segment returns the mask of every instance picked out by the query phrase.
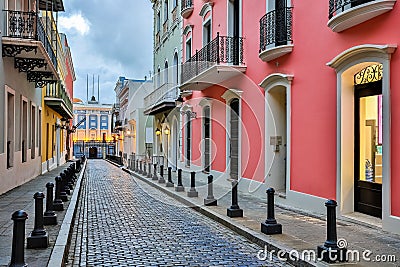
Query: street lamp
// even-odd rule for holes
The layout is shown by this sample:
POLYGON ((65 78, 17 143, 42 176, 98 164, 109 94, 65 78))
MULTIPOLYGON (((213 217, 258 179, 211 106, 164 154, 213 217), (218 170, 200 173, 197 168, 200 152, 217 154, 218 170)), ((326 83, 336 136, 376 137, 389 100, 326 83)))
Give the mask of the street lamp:
POLYGON ((155 132, 158 137, 161 133, 160 129, 158 127, 155 132))

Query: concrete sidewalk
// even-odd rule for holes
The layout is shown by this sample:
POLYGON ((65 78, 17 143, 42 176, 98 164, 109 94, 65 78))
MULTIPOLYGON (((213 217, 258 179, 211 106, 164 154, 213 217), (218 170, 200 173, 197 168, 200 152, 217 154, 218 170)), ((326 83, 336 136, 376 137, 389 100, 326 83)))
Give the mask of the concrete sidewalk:
MULTIPOLYGON (((33 197, 34 193, 40 191, 46 194, 46 188, 45 186, 47 182, 53 182, 55 185, 55 177, 61 173, 65 169, 69 166, 71 162, 67 162, 53 170, 37 177, 26 183, 0 195, 0 266, 8 266, 11 259, 13 222, 11 218, 12 213, 18 210, 23 210, 27 212, 28 216, 25 226, 25 239, 33 229, 34 225, 34 201, 33 197)), ((30 266, 47 266, 49 260, 58 235, 66 213, 69 207, 70 201, 64 203, 64 211, 56 211, 58 224, 57 225, 45 226, 49 236, 49 247, 45 249, 25 249, 25 262, 30 266)), ((45 198, 43 205, 45 211, 46 200, 45 198)), ((76 183, 74 191, 78 189, 76 183)))
MULTIPOLYGON (((201 173, 196 173, 196 189, 199 193, 199 197, 190 198, 186 195, 190 187, 190 173, 183 172, 182 178, 185 192, 176 192, 173 187, 168 187, 142 175, 124 168, 134 176, 148 183, 208 216, 241 234, 263 247, 267 246, 269 250, 291 253, 293 255, 299 254, 301 259, 292 261, 289 257, 288 262, 298 266, 309 266, 324 265, 324 263, 302 256, 302 252, 306 250, 316 251, 317 246, 322 245, 326 239, 326 220, 325 215, 311 214, 285 207, 276 207, 275 212, 276 218, 283 228, 283 235, 266 235, 262 233, 260 223, 266 220, 267 199, 239 192, 239 206, 244 212, 244 218, 228 218, 226 209, 231 205, 231 194, 228 180, 225 187, 218 183, 214 183, 214 196, 218 201, 218 206, 204 206, 203 200, 207 195, 207 174, 201 173)), ((353 261, 347 264, 359 266, 400 266, 400 236, 385 232, 379 227, 359 223, 341 218, 337 218, 337 225, 338 240, 343 237, 347 243, 347 250, 357 250, 360 256, 360 261, 353 261), (390 258, 391 262, 378 262, 377 256, 383 258, 390 258), (363 253, 368 253, 364 261, 363 253), (397 260, 392 262, 394 256, 397 260)), ((175 185, 177 184, 177 174, 173 171, 172 178, 175 185)), ((164 179, 167 180, 167 172, 164 172, 164 179)))

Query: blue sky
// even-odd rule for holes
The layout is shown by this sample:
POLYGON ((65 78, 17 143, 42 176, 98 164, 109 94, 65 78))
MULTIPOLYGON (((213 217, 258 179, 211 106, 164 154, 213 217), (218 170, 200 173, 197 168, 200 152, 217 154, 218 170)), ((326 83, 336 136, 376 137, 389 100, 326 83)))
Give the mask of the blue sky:
POLYGON ((97 75, 100 75, 100 102, 105 103, 114 103, 115 95, 113 90, 119 76, 124 76, 128 78, 141 79, 145 76, 149 77, 149 73, 152 69, 152 56, 153 52, 152 39, 153 20, 152 5, 149 0, 64 0, 65 12, 59 12, 59 31, 66 33, 71 50, 77 80, 74 85, 74 96, 86 101, 86 75, 89 74, 89 99, 92 91, 92 78, 95 74, 95 87, 97 91, 97 75))

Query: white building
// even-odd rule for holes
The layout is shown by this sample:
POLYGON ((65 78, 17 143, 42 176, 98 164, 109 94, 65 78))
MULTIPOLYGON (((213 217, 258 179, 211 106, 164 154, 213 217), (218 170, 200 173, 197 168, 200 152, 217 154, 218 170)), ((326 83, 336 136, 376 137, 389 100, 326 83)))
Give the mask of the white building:
POLYGON ((119 109, 116 113, 116 125, 115 130, 119 131, 119 149, 127 163, 128 156, 133 154, 141 158, 151 156, 146 152, 146 148, 149 149, 149 143, 153 142, 146 135, 146 128, 152 129, 152 119, 150 119, 144 115, 144 97, 152 91, 153 85, 152 80, 146 80, 128 79, 124 77, 119 77, 114 90, 116 94, 116 106, 119 106, 119 109))

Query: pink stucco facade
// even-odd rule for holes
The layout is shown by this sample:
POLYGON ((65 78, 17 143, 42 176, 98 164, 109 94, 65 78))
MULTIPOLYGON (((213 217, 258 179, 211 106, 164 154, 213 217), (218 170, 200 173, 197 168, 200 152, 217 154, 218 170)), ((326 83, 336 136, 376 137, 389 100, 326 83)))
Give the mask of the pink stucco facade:
MULTIPOLYGON (((243 53, 245 72, 225 81, 220 85, 212 85, 200 91, 195 90, 185 100, 198 115, 202 113, 201 99, 207 98, 212 99, 211 117, 212 131, 211 137, 213 145, 211 170, 223 173, 227 173, 227 120, 226 101, 223 96, 227 89, 241 90, 240 101, 241 135, 240 142, 240 178, 268 183, 268 152, 271 147, 268 134, 268 103, 265 88, 259 85, 268 75, 281 74, 290 76, 286 92, 287 116, 287 160, 287 191, 297 192, 314 199, 336 199, 341 209, 352 201, 345 197, 346 185, 346 179, 339 170, 346 169, 340 159, 346 158, 345 146, 339 144, 353 132, 337 129, 346 119, 346 114, 338 109, 347 105, 338 97, 344 89, 345 77, 340 74, 367 62, 379 62, 368 54, 369 47, 389 45, 394 50, 387 54, 384 65, 383 95, 390 93, 382 116, 387 118, 386 129, 386 149, 383 156, 383 213, 388 212, 387 217, 383 216, 384 224, 389 215, 395 218, 392 225, 399 225, 400 209, 400 167, 397 163, 400 159, 400 105, 400 79, 398 75, 400 68, 400 55, 396 49, 400 36, 393 25, 400 25, 400 8, 396 2, 382 14, 339 32, 334 32, 328 25, 329 1, 308 1, 292 0, 287 3, 287 7, 293 7, 292 30, 293 50, 289 53, 267 62, 262 61, 259 56, 260 42, 260 20, 271 8, 267 6, 267 1, 240 1, 240 34, 243 38, 243 53), (349 63, 342 70, 329 63, 341 54, 349 63), (345 52, 359 46, 368 47, 351 52, 345 52)), ((203 22, 211 18, 212 40, 218 33, 223 36, 228 35, 229 21, 229 1, 214 1, 202 17, 200 11, 206 9, 207 1, 195 0, 192 14, 184 20, 183 55, 187 54, 186 40, 190 37, 192 41, 192 55, 203 47, 203 22)), ((199 145, 202 139, 201 116, 192 120, 192 157, 194 165, 201 166, 201 149, 199 145)), ((288 202, 291 195, 286 191, 288 202)), ((373 4, 378 1, 372 1, 364 4, 373 4)), ((385 140, 385 125, 383 135, 385 140)))

